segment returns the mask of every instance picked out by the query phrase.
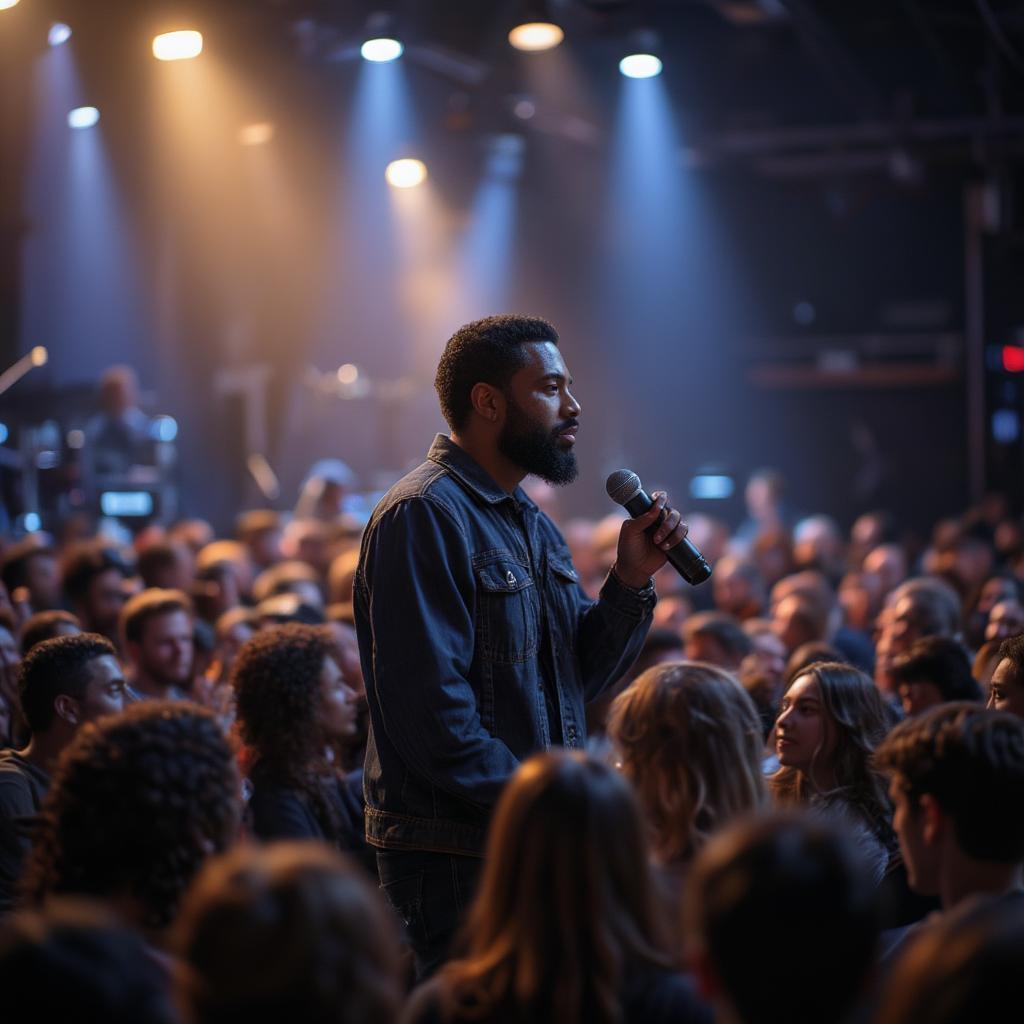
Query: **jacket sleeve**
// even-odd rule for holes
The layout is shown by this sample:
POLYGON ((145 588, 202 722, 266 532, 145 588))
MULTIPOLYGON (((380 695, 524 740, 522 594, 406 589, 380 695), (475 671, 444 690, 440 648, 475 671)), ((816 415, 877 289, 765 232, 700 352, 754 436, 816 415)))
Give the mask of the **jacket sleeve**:
POLYGON ((390 743, 409 768, 439 789, 484 808, 490 808, 519 763, 506 744, 486 731, 481 723, 475 692, 468 678, 475 648, 474 611, 476 587, 468 542, 454 512, 428 496, 403 501, 380 516, 368 538, 358 582, 371 637, 371 670, 366 680, 367 692, 390 743))
POLYGON ((589 600, 581 588, 577 587, 578 611, 577 650, 586 702, 593 700, 607 687, 622 677, 638 657, 651 623, 656 597, 652 584, 639 592, 620 582, 613 569, 609 574, 602 588, 597 603, 589 600))

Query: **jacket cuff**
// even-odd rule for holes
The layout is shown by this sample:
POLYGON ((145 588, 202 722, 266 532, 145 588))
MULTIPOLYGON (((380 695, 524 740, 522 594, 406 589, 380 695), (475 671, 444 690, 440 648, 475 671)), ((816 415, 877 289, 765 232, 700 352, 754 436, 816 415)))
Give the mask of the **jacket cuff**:
POLYGON ((629 586, 622 581, 613 565, 601 590, 601 597, 614 607, 622 611, 643 617, 651 612, 657 601, 654 581, 651 577, 643 588, 637 589, 629 586))

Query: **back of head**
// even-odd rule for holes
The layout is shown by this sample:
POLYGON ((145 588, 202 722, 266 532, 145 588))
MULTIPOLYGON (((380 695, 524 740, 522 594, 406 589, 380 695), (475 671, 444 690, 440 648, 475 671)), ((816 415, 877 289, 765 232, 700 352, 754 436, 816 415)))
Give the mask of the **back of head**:
POLYGON ((79 701, 83 700, 92 675, 92 665, 98 658, 106 656, 116 658, 115 649, 107 639, 99 635, 89 633, 56 637, 40 642, 25 657, 20 665, 19 698, 25 719, 33 734, 45 733, 53 723, 56 712, 54 702, 60 695, 67 695, 79 701))
POLYGON ((965 649, 958 641, 946 636, 929 636, 916 641, 909 650, 895 658, 890 670, 892 677, 896 683, 930 682, 938 688, 944 701, 980 701, 981 691, 971 672, 971 664, 965 649))
POLYGON ((66 551, 62 563, 62 577, 65 594, 74 603, 86 600, 92 581, 101 573, 114 569, 124 576, 128 576, 128 569, 120 553, 107 542, 100 540, 88 540, 74 545, 66 551))
POLYGON ((41 533, 34 533, 27 536, 6 548, 0 556, 0 579, 10 593, 29 582, 29 564, 32 558, 42 554, 52 556, 53 550, 49 536, 41 533))
POLYGON ((609 724, 609 735, 621 757, 623 772, 635 787, 651 831, 653 850, 662 862, 680 862, 691 858, 710 836, 731 819, 759 808, 764 803, 765 789, 761 768, 763 751, 761 723, 753 702, 740 684, 727 673, 710 665, 688 663, 657 666, 644 672, 614 701, 609 724))
POLYGON ((907 581, 896 588, 889 597, 889 605, 894 608, 904 599, 909 598, 913 617, 922 635, 955 636, 960 628, 962 607, 960 597, 951 585, 936 577, 919 577, 907 581))
POLYGON ((976 704, 953 703, 936 707, 896 726, 875 752, 877 767, 893 775, 913 805, 925 794, 931 795, 952 821, 954 838, 965 854, 979 860, 1011 864, 1024 859, 1024 720, 1012 714, 987 710, 976 704))
POLYGON ((71 635, 82 632, 79 620, 72 613, 61 610, 50 610, 35 613, 24 623, 21 633, 21 651, 23 655, 27 654, 30 650, 43 641, 64 635, 71 635))
POLYGON ((897 963, 883 992, 882 1007, 877 1019, 880 1024, 996 1024, 1018 1021, 1024 1002, 1024 972, 1020 971, 1021 951, 1024 947, 1024 902, 1018 897, 971 902, 946 913, 921 932, 897 963))
POLYGON ((12 1020, 71 1021, 102 1021, 106 1024, 173 1024, 178 1018, 172 1007, 165 977, 139 936, 98 905, 67 899, 53 901, 42 911, 24 911, 8 917, 0 927, 0 984, 5 1012, 12 1020))
POLYGON ((186 966, 181 987, 194 1024, 222 1024, 258 1020, 294 1020, 362 1024, 393 1020, 400 1005, 398 942, 394 925, 379 896, 355 866, 322 844, 284 843, 261 848, 242 846, 210 862, 200 874, 183 903, 176 931, 176 947, 186 966))
POLYGON ((721 650, 722 654, 731 667, 736 666, 752 651, 752 642, 740 624, 732 615, 715 611, 706 611, 690 616, 683 625, 683 637, 687 644, 699 637, 711 639, 721 650))
POLYGON ((715 837, 699 856, 688 881, 685 917, 700 975, 731 1005, 742 1024, 789 1024, 796 1021, 813 1021, 819 1024, 843 1020, 863 990, 873 960, 878 931, 874 884, 859 858, 856 846, 841 832, 822 823, 795 817, 781 816, 738 824, 715 837), (780 991, 778 979, 793 974, 793 982, 780 991))
POLYGON ((490 829, 482 880, 464 931, 465 957, 444 970, 445 997, 457 1003, 464 996, 474 1000, 487 991, 490 1004, 482 1010, 513 1010, 543 1018, 609 1020, 615 1019, 625 967, 668 963, 661 951, 662 935, 653 900, 642 821, 628 784, 610 767, 577 754, 545 752, 526 760, 501 794, 490 829))
POLYGON ((457 431, 465 427, 471 408, 470 394, 475 384, 483 382, 502 389, 506 388, 514 373, 525 365, 522 345, 532 342, 558 342, 558 333, 552 324, 538 317, 505 314, 489 317, 464 325, 448 340, 438 366, 435 382, 442 413, 451 428, 457 431))
POLYGON ((203 708, 182 702, 149 701, 130 706, 123 714, 84 725, 58 761, 22 884, 27 897, 37 905, 50 893, 68 893, 128 901, 134 908, 140 926, 159 930, 172 920, 180 896, 207 856, 225 847, 236 835, 239 821, 239 781, 232 752, 215 717, 203 708))
POLYGON ((812 641, 801 645, 794 650, 787 660, 784 673, 784 678, 787 686, 813 665, 826 662, 835 663, 843 663, 842 652, 831 645, 820 641, 812 641))

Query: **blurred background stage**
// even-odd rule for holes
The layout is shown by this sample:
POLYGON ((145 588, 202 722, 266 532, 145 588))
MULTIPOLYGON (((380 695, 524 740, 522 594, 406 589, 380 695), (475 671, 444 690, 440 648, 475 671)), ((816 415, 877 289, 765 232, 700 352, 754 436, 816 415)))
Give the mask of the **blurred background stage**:
MULTIPOLYGON (((1021 374, 1024 369, 1024 192, 1024 3, 1012 0, 503 0, 0 0, 0 226, 0 363, 4 368, 42 345, 50 356, 0 397, 0 474, 10 515, 44 512, 62 489, 104 368, 122 362, 138 370, 143 407, 176 450, 177 511, 227 524, 239 507, 268 504, 266 467, 275 473, 286 509, 315 459, 343 458, 371 494, 421 458, 441 422, 431 382, 444 341, 461 322, 498 311, 537 313, 555 321, 582 406, 579 482, 563 496, 568 513, 603 514, 605 473, 625 464, 688 508, 739 520, 745 478, 764 464, 784 473, 793 507, 830 513, 846 527, 859 512, 882 506, 922 528, 995 488, 1022 499, 1021 374), (201 32, 203 50, 191 60, 155 60, 153 38, 172 29, 201 32), (509 42, 513 27, 541 19, 565 34, 554 48, 524 53, 509 42), (410 188, 389 183, 384 172, 397 159, 421 160, 426 179, 410 188), (619 63, 632 53, 659 58, 660 74, 627 78, 619 63), (403 44, 397 60, 365 60, 363 43, 383 37, 403 44)), ((396 55, 382 43, 368 57, 396 55)))

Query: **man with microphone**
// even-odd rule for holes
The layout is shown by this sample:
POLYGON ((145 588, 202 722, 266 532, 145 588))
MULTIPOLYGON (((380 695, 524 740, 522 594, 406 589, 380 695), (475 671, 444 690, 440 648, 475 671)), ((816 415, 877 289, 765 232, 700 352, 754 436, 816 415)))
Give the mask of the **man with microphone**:
POLYGON ((406 924, 421 979, 440 965, 476 886, 489 816, 503 785, 527 755, 553 745, 581 749, 585 742, 584 705, 627 670, 641 649, 656 598, 652 577, 686 536, 686 528, 658 491, 643 512, 622 525, 614 564, 596 602, 589 600, 579 585, 567 546, 558 530, 518 486, 529 473, 556 484, 570 483, 578 473, 574 451, 580 411, 552 324, 538 318, 505 315, 487 318, 460 328, 446 345, 434 381, 451 436, 437 435, 424 463, 397 483, 378 504, 365 531, 355 583, 354 608, 371 722, 364 777, 367 839, 376 849, 382 890, 406 924))

